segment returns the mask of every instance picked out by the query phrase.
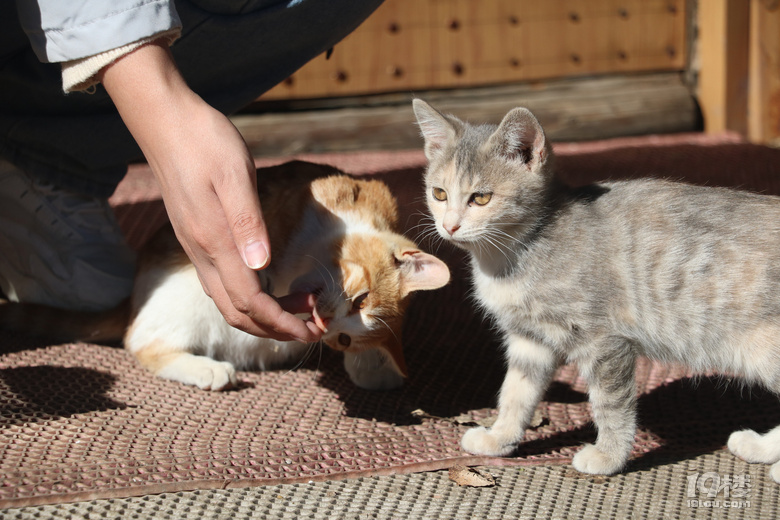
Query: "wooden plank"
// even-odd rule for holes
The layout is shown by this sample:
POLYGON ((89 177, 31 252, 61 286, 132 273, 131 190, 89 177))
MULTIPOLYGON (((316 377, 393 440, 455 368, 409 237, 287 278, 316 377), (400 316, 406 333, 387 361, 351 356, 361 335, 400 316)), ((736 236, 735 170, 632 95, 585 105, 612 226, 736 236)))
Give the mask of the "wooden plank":
POLYGON ((498 84, 561 77, 628 72, 682 70, 685 66, 685 0, 431 0, 387 0, 366 22, 337 46, 330 60, 320 55, 293 76, 292 81, 284 82, 264 95, 263 99, 311 98, 397 91, 409 91, 498 84))
POLYGON ((751 141, 780 146, 780 0, 751 0, 750 35, 750 80, 748 110, 748 134, 751 141))
MULTIPOLYGON (((648 75, 616 76, 496 87, 427 92, 418 95, 445 111, 450 111, 472 121, 497 123, 511 109, 517 106, 527 106, 538 116, 552 141, 599 139, 619 136, 696 130, 698 123, 696 103, 677 72, 648 75)), ((301 111, 287 111, 280 113, 244 114, 233 117, 233 122, 241 132, 255 156, 377 149, 408 149, 422 146, 412 110, 410 94, 390 94, 381 96, 354 98, 355 106, 335 108, 345 100, 292 102, 301 111)))
POLYGON ((721 132, 725 130, 732 130, 747 135, 747 104, 750 3, 743 0, 708 0, 705 5, 699 4, 699 37, 700 71, 698 85, 698 96, 704 120, 704 124, 706 132, 721 132))

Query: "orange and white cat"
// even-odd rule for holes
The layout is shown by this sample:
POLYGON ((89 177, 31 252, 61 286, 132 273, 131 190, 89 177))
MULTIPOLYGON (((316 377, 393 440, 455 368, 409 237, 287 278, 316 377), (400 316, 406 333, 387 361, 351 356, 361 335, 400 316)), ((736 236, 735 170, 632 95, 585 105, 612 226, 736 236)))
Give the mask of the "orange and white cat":
MULTIPOLYGON (((356 385, 368 389, 390 389, 401 385, 406 372, 400 337, 403 315, 412 292, 439 288, 449 282, 450 272, 444 262, 422 251, 411 241, 397 232, 397 204, 386 185, 378 180, 363 180, 344 175, 329 167, 303 162, 294 162, 258 170, 258 190, 275 258, 267 269, 258 272, 265 292, 277 296, 301 291, 316 294, 315 314, 318 321, 327 325, 322 342, 344 353, 345 370, 356 385)), ((129 311, 129 325, 124 333, 124 345, 145 366, 159 377, 212 390, 221 390, 237 384, 236 369, 264 370, 302 360, 310 345, 259 338, 230 327, 202 289, 194 267, 180 247, 170 227, 164 227, 142 249, 129 311)), ((110 339, 127 326, 127 310, 118 309, 92 316, 92 321, 85 320, 84 313, 72 313, 65 321, 61 310, 56 331, 48 321, 46 333, 59 333, 93 341, 110 339)), ((17 313, 26 306, 2 305, 5 311, 1 321, 10 326, 23 322, 17 313)), ((37 315, 39 323, 46 313, 37 315)))

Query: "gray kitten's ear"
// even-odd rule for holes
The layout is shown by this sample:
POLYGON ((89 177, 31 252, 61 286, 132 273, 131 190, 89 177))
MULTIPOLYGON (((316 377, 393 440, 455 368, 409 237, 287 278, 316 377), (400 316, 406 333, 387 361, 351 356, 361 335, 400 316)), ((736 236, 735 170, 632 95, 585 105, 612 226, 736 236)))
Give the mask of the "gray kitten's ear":
POLYGON ((455 139, 456 135, 456 130, 455 123, 459 121, 453 117, 445 116, 421 99, 413 99, 413 109, 425 141, 425 155, 430 160, 449 142, 455 139))
POLYGON ((506 159, 523 163, 531 171, 537 170, 547 160, 549 153, 548 144, 542 127, 534 115, 526 108, 519 107, 510 111, 504 118, 497 129, 489 139, 488 143, 495 152, 506 159))

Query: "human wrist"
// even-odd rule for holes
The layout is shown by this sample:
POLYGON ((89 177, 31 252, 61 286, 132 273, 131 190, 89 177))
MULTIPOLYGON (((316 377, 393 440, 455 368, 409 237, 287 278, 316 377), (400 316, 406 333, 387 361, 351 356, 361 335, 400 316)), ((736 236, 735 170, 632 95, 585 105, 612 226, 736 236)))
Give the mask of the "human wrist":
POLYGON ((166 106, 182 92, 187 93, 189 89, 181 76, 167 47, 158 39, 128 53, 102 69, 98 76, 123 117, 133 115, 139 108, 156 110, 160 109, 165 110, 166 106))
POLYGON ((87 90, 100 82, 100 73, 104 68, 144 45, 160 40, 169 46, 181 35, 181 27, 176 27, 168 30, 113 49, 83 58, 62 62, 62 69, 63 91, 67 93, 87 90))
POLYGON ((187 85, 177 68, 168 48, 163 42, 156 41, 139 48, 106 67, 100 73, 100 78, 126 125, 150 163, 157 150, 165 150, 171 143, 167 142, 186 120, 195 117, 207 106, 187 85))

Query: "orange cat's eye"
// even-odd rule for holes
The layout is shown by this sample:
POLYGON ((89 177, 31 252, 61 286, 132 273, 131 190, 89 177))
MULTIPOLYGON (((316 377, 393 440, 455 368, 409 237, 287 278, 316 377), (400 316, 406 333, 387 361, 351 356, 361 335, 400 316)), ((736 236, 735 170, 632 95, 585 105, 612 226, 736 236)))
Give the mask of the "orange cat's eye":
POLYGON ((440 188, 434 187, 432 191, 433 196, 436 200, 443 201, 447 200, 447 195, 446 191, 440 188))
POLYGON ((484 206, 490 201, 492 197, 492 193, 474 193, 471 198, 474 203, 480 206, 484 206))
POLYGON ((357 296, 352 299, 352 312, 354 313, 359 311, 365 307, 368 293, 364 293, 357 296))

